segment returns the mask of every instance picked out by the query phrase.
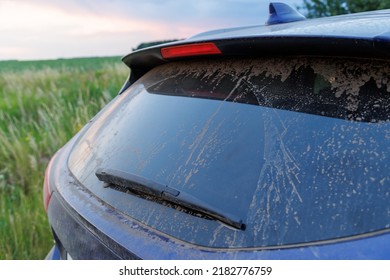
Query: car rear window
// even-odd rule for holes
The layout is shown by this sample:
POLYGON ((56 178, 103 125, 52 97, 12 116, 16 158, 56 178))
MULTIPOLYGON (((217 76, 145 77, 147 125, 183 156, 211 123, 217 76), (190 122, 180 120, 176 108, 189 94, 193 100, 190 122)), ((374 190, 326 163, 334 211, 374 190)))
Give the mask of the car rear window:
POLYGON ((80 182, 104 200, 123 212, 154 228, 182 240, 204 246, 235 248, 281 246, 343 238, 388 229, 390 225, 390 186, 389 182, 390 126, 390 99, 389 62, 380 60, 306 57, 199 60, 168 63, 152 70, 111 103, 95 120, 73 149, 69 162, 70 169, 80 182), (135 174, 189 194, 221 211, 240 217, 246 226, 244 230, 235 229, 216 221, 180 212, 176 209, 162 210, 149 201, 144 201, 139 197, 107 190, 94 174, 98 168, 112 168, 135 174))

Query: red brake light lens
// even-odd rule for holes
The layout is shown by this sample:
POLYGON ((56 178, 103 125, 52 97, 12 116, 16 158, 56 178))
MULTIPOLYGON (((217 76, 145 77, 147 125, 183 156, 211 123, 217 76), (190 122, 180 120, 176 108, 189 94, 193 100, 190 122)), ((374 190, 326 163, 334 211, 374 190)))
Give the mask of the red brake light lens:
POLYGON ((191 44, 176 46, 162 48, 161 51, 162 57, 165 59, 183 57, 192 56, 207 55, 211 55, 222 54, 222 53, 217 46, 213 43, 197 43, 195 44, 191 44))

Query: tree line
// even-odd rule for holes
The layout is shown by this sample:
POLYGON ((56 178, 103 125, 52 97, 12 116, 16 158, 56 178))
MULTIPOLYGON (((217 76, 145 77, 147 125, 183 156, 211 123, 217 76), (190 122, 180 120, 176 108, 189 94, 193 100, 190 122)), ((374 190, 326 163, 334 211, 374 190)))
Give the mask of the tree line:
POLYGON ((375 10, 386 9, 390 8, 390 0, 303 0, 303 5, 297 8, 309 18, 313 18, 331 16, 351 13, 355 13, 375 10))

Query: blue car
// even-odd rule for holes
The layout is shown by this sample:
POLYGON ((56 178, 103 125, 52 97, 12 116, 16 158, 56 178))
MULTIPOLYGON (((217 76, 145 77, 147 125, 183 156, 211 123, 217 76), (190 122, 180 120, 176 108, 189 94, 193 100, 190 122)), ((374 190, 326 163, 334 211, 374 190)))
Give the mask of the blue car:
POLYGON ((53 157, 46 171, 44 187, 44 201, 55 243, 46 259, 390 259, 390 10, 308 20, 291 8, 281 3, 272 3, 270 7, 270 17, 266 25, 209 31, 184 40, 139 50, 124 57, 123 61, 131 71, 119 94, 61 149, 53 157))

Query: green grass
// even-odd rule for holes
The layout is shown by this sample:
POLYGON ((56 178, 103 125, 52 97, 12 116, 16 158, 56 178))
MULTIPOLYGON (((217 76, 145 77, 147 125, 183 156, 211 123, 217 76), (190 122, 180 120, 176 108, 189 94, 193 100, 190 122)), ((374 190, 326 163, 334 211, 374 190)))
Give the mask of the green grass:
POLYGON ((42 187, 45 168, 51 156, 75 134, 93 116, 110 100, 117 94, 127 75, 128 71, 117 56, 116 58, 97 58, 43 61, 0 61, 0 259, 43 259, 53 244, 52 238, 42 203, 42 187))
POLYGON ((120 61, 120 57, 93 57, 91 58, 78 58, 66 59, 31 61, 20 61, 14 60, 4 61, 0 61, 0 73, 9 71, 18 72, 28 70, 41 70, 46 68, 57 69, 63 68, 70 69, 77 69, 85 71, 91 70, 95 70, 100 68, 106 64, 111 64, 116 63, 120 61))

